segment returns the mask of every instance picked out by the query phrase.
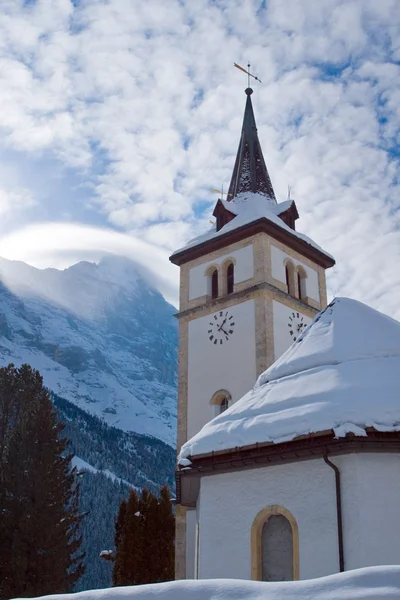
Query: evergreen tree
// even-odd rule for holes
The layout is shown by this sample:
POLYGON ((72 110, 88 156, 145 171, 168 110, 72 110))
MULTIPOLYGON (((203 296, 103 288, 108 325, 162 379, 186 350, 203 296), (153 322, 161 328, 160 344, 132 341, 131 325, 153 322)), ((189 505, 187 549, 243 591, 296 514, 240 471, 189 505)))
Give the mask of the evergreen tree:
POLYGON ((171 501, 168 486, 164 485, 161 489, 160 494, 160 499, 158 504, 156 532, 156 562, 158 566, 158 581, 169 581, 174 579, 175 559, 175 518, 172 509, 171 501))
POLYGON ((39 372, 26 365, 18 369, 11 365, 0 370, 0 598, 36 596, 70 591, 73 585, 83 572, 82 555, 78 554, 81 541, 79 534, 80 518, 78 514, 78 488, 75 482, 75 471, 71 467, 71 456, 65 455, 67 440, 59 438, 64 426, 57 421, 52 404, 39 372))
POLYGON ((123 584, 124 576, 124 568, 125 560, 122 549, 123 537, 127 507, 127 502, 124 498, 121 502, 115 525, 115 547, 119 550, 115 556, 113 574, 113 585, 118 586, 123 584))
POLYGON ((157 549, 157 520, 158 504, 156 496, 146 489, 143 489, 141 495, 139 503, 140 519, 140 534, 138 540, 138 550, 139 564, 137 580, 137 584, 154 583, 158 581, 158 567, 156 559, 157 549))
POLYGON ((138 573, 139 556, 137 551, 140 546, 139 540, 140 532, 139 500, 136 491, 132 489, 129 496, 128 501, 122 500, 116 523, 116 529, 115 540, 116 550, 113 574, 113 583, 115 586, 126 585, 133 585, 137 583, 138 573))
POLYGON ((164 486, 161 490, 160 499, 144 488, 139 499, 135 491, 133 489, 127 502, 122 501, 116 523, 115 543, 116 547, 113 577, 113 585, 135 585, 153 583, 172 580, 174 576, 174 544, 175 522, 169 494, 168 487, 164 486))

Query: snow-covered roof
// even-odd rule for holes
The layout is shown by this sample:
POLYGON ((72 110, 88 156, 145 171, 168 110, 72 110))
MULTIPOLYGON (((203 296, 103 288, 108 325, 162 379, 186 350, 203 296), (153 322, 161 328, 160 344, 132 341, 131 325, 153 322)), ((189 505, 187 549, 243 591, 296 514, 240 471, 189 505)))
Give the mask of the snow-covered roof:
POLYGON ((183 247, 175 251, 172 256, 211 240, 257 220, 261 218, 264 218, 303 241, 332 259, 334 258, 307 236, 292 229, 282 221, 279 215, 287 210, 291 205, 293 201, 286 201, 278 204, 269 200, 263 193, 243 192, 230 201, 221 200, 227 210, 237 216, 217 231, 215 223, 207 232, 192 239, 183 247))
POLYGON ((359 436, 366 436, 366 428, 373 427, 379 431, 400 431, 400 323, 357 301, 346 298, 337 298, 318 316, 284 354, 259 377, 253 389, 223 413, 204 426, 200 432, 182 446, 180 459, 197 455, 247 446, 257 443, 279 443, 293 440, 299 436, 332 430, 337 437, 344 437, 349 431, 359 436))

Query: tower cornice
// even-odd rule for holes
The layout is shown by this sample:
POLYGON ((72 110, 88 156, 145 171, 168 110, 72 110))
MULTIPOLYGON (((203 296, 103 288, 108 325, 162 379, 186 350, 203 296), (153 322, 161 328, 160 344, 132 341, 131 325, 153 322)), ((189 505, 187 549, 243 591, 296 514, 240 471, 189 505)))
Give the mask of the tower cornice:
POLYGON ((301 254, 325 269, 335 265, 335 261, 333 258, 309 243, 272 222, 267 217, 262 217, 254 221, 213 237, 194 246, 186 248, 173 254, 170 258, 171 262, 179 266, 193 260, 217 250, 221 249, 228 245, 260 233, 264 233, 284 244, 293 250, 301 254))

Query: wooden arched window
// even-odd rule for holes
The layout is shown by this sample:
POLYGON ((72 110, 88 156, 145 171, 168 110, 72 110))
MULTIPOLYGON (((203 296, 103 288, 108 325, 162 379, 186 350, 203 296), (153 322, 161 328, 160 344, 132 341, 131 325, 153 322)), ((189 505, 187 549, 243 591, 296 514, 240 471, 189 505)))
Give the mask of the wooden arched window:
POLYGON ((227 284, 227 294, 229 294, 233 293, 234 289, 234 264, 230 263, 227 268, 226 273, 227 281, 226 286, 227 284))
POLYGON ((214 299, 218 297, 218 270, 216 269, 215 268, 211 275, 211 295, 212 299, 214 299))

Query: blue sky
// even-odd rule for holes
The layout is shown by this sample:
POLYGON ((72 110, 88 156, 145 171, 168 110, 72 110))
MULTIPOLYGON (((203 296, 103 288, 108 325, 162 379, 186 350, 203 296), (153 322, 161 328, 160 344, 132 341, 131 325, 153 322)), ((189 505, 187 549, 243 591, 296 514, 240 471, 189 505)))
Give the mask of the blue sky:
POLYGON ((289 184, 301 216, 297 227, 335 256, 338 265, 327 274, 329 295, 349 295, 400 319, 399 146, 400 104, 400 3, 396 0, 272 0, 264 2, 249 0, 202 1, 128 0, 38 0, 34 1, 0 0, 0 255, 43 267, 63 267, 82 259, 96 260, 106 251, 128 255, 150 268, 161 291, 176 304, 178 269, 168 262, 169 253, 208 227, 215 197, 209 188, 229 185, 245 102, 246 77, 232 66, 249 62, 263 84, 254 83, 253 103, 262 147, 278 200, 285 200, 289 184))

